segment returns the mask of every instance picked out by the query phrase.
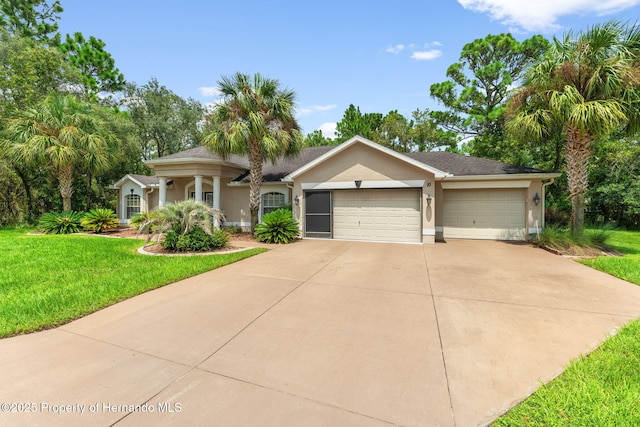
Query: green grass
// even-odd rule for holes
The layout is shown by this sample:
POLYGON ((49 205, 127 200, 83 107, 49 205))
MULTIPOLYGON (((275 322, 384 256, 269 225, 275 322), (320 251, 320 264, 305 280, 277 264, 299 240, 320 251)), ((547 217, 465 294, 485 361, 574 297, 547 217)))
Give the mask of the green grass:
POLYGON ((149 290, 258 254, 266 249, 255 249, 229 254, 187 257, 163 257, 141 255, 135 252, 145 241, 132 239, 115 239, 78 235, 57 235, 27 236, 24 230, 0 229, 0 337, 4 337, 54 327, 149 290))
MULTIPOLYGON (((562 375, 545 385, 530 397, 515 407, 502 417, 495 421, 494 426, 640 426, 640 320, 636 320, 621 329, 616 336, 610 338, 597 350, 572 362, 562 375)), ((640 285, 640 232, 611 231, 607 245, 627 255, 623 257, 601 257, 580 262, 592 267, 640 285)))
POLYGON ((582 260, 581 263, 623 279, 640 285, 640 232, 628 232, 618 231, 611 234, 607 241, 607 245, 616 250, 625 254, 625 257, 599 257, 594 259, 582 260))

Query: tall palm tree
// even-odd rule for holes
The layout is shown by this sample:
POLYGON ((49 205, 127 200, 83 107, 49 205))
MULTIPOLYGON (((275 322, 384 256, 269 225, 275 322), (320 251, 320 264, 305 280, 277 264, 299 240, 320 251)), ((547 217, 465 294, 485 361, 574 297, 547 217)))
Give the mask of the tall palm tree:
POLYGON ((106 131, 106 125, 92 111, 91 107, 71 95, 52 93, 33 109, 27 109, 16 118, 8 120, 4 142, 10 155, 15 159, 44 168, 50 168, 58 180, 64 211, 71 211, 71 198, 73 194, 73 184, 74 170, 80 167, 91 173, 98 173, 107 169, 117 154, 115 150, 115 137, 106 131))
POLYGON ((593 152, 593 145, 596 140, 618 130, 622 130, 630 134, 636 134, 640 129, 640 28, 637 24, 629 26, 612 21, 576 34, 569 32, 561 39, 554 39, 552 46, 545 57, 529 70, 524 86, 510 100, 508 106, 511 118, 507 126, 508 130, 524 141, 545 141, 563 134, 566 169, 572 206, 571 231, 578 236, 582 235, 584 227, 585 195, 588 185, 588 168, 593 152))
POLYGON ((231 154, 248 155, 250 166, 250 195, 251 229, 253 233, 258 222, 263 163, 268 160, 275 161, 278 157, 296 155, 304 141, 298 124, 294 116, 295 94, 292 90, 280 88, 279 81, 256 74, 252 77, 247 74, 237 73, 230 77, 224 75, 218 83, 223 99, 208 118, 208 125, 203 138, 203 143, 221 156, 226 157, 231 154))

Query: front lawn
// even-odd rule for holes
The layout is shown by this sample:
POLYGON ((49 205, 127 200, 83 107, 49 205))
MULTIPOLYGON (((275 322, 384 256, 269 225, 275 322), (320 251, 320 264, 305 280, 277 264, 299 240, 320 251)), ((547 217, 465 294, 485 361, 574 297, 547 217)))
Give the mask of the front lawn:
MULTIPOLYGON (((616 336, 610 338, 597 350, 572 362, 562 375, 542 387, 535 393, 495 422, 496 426, 640 426, 640 320, 635 320, 620 330, 616 336)), ((615 231, 607 241, 608 245, 627 255, 623 257, 601 257, 581 262, 592 267, 640 285, 640 232, 627 232, 615 231)))
POLYGON ((141 255, 135 252, 144 242, 143 240, 106 238, 82 235, 55 235, 29 236, 22 230, 0 229, 0 338, 57 326, 133 296, 194 275, 214 269, 265 251, 265 249, 255 249, 229 254, 187 257, 162 257, 141 255))

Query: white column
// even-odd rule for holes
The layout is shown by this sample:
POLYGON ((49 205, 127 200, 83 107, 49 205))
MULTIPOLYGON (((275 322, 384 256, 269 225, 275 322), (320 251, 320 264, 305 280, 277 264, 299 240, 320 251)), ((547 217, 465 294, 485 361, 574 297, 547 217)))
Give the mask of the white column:
POLYGON ((195 178, 195 201, 200 202, 202 202, 203 182, 202 178, 204 178, 200 175, 197 175, 193 178, 195 178))
POLYGON ((166 203, 167 180, 167 178, 165 177, 159 177, 159 207, 164 207, 166 203))
MULTIPOLYGON (((220 208, 220 177, 218 176, 214 176, 213 179, 213 206, 214 208, 219 210, 220 208)), ((218 222, 217 217, 214 222, 214 226, 218 229, 220 225, 218 222)))

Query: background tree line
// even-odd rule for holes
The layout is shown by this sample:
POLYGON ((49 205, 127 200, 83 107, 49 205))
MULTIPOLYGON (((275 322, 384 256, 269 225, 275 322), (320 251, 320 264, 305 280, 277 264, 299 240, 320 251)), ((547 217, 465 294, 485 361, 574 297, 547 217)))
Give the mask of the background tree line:
POLYGON ((198 101, 181 98, 153 78, 143 85, 127 82, 102 40, 78 32, 62 36, 58 31, 57 22, 64 10, 59 0, 0 0, 0 130, 3 136, 0 146, 0 224, 32 223, 44 212, 63 209, 88 210, 97 207, 115 208, 115 192, 108 186, 127 173, 150 173, 142 161, 151 158, 171 154, 200 144, 205 109, 198 101), (46 135, 36 129, 45 125, 51 130, 46 135))

